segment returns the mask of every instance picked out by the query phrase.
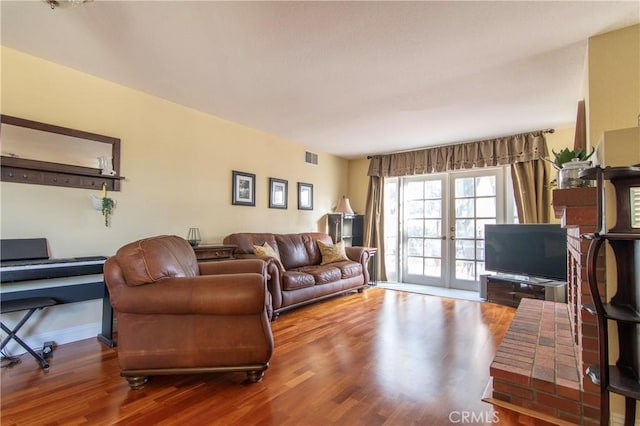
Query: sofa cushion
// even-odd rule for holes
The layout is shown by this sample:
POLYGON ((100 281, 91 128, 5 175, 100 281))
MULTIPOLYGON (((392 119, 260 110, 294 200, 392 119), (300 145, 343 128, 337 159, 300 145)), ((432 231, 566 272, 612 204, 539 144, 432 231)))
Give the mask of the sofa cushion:
POLYGON ((322 241, 318 240, 317 243, 320 251, 322 255, 321 265, 324 265, 336 262, 344 261, 348 261, 349 259, 346 254, 344 243, 345 242, 341 241, 333 245, 327 244, 322 241))
POLYGON ((315 283, 317 285, 325 284, 327 283, 336 282, 342 279, 342 271, 338 268, 331 266, 312 265, 310 266, 302 267, 297 269, 298 271, 306 273, 314 277, 315 283))
POLYGON ((344 279, 350 278, 362 275, 363 271, 362 265, 360 263, 352 261, 343 261, 341 262, 332 263, 331 266, 338 268, 341 272, 341 278, 344 279))
POLYGON ((156 282, 164 278, 175 277, 194 277, 199 275, 199 269, 194 251, 187 241, 177 236, 158 236, 137 241, 123 246, 116 252, 115 257, 120 266, 127 285, 136 286, 156 282))
POLYGON ((277 250, 280 254, 281 260, 284 267, 288 270, 309 265, 319 265, 321 261, 321 254, 317 245, 317 241, 321 240, 329 244, 332 242, 331 237, 325 233, 313 232, 296 234, 276 234, 275 238, 277 242, 277 250))
POLYGON ((282 276, 282 286, 283 290, 294 290, 307 287, 311 287, 315 285, 315 278, 311 275, 303 272, 297 271, 285 271, 282 276))
POLYGON ((253 245, 253 250, 255 255, 263 259, 273 258, 277 261, 278 265, 283 272, 284 268, 281 262, 279 254, 266 242, 262 245, 253 245))
POLYGON ((304 234, 283 234, 275 236, 283 265, 287 269, 291 269, 312 264, 317 264, 320 263, 309 254, 308 246, 311 241, 309 237, 304 234))

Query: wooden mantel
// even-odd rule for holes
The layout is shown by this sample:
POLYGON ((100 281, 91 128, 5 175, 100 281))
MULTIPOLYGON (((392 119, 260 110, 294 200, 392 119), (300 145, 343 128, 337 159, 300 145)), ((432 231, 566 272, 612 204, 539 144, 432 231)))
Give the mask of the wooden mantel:
POLYGON ((561 219, 561 223, 563 227, 579 226, 584 225, 595 225, 597 220, 596 213, 597 200, 596 202, 597 191, 595 187, 579 187, 581 188, 558 189, 553 190, 552 195, 552 201, 555 217, 561 219))

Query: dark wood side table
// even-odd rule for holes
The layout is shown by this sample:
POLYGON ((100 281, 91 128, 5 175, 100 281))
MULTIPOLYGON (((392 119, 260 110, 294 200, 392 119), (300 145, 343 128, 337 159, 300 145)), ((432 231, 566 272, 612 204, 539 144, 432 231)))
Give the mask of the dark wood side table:
POLYGON ((234 251, 238 245, 207 244, 201 244, 193 248, 198 262, 203 261, 229 260, 234 258, 234 251))

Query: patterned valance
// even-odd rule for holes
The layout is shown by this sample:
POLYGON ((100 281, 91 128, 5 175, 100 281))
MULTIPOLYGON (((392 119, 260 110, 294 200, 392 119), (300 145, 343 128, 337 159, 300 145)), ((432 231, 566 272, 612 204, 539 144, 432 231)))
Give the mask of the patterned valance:
POLYGON ((429 148, 418 150, 385 155, 376 155, 371 158, 368 175, 386 177, 416 175, 442 172, 467 168, 503 165, 543 158, 548 156, 544 131, 537 131, 529 133, 515 135, 488 140, 429 148))

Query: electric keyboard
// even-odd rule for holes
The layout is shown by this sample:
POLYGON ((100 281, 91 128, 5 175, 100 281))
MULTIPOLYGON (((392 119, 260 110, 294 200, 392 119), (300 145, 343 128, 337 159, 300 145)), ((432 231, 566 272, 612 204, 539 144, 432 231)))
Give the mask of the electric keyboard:
POLYGON ((0 263, 0 283, 5 283, 19 281, 47 279, 82 275, 101 274, 106 257, 100 256, 86 257, 55 259, 19 260, 8 261, 0 263))
POLYGON ((112 338, 113 313, 103 275, 103 265, 107 258, 103 256, 97 256, 51 259, 49 257, 46 238, 32 238, 28 239, 0 239, 0 295, 3 302, 18 301, 33 298, 52 298, 57 305, 102 299, 102 331, 97 338, 107 346, 113 347, 117 344, 112 338))

